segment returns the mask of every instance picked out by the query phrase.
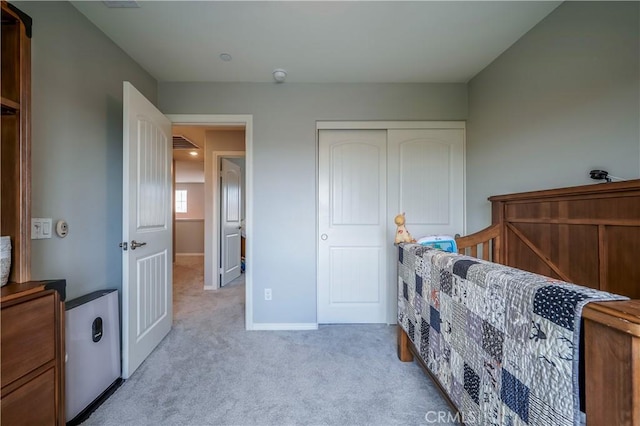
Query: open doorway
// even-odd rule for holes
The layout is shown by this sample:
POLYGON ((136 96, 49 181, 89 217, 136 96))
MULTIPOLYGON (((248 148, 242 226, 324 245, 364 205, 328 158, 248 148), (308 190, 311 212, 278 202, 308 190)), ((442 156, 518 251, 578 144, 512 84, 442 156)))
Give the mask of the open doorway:
POLYGON ((205 213, 204 189, 205 181, 205 168, 204 163, 206 136, 206 128, 190 126, 172 126, 173 140, 174 188, 174 232, 173 241, 175 261, 181 257, 202 257, 204 261, 205 249, 205 231, 204 227, 205 213))
MULTIPOLYGON (((221 287, 220 269, 222 265, 222 257, 223 249, 221 245, 223 235, 221 223, 221 198, 223 194, 220 186, 221 158, 244 159, 242 184, 243 188, 241 223, 238 227, 242 236, 241 244, 245 258, 250 259, 251 254, 252 192, 252 163, 251 159, 252 143, 252 117, 248 115, 167 115, 172 122, 174 135, 181 134, 188 138, 195 133, 203 135, 198 139, 193 141, 199 148, 198 155, 200 163, 198 173, 203 169, 204 183, 199 182, 203 190, 203 222, 202 243, 197 235, 189 239, 190 246, 176 234, 175 246, 177 255, 188 249, 192 253, 199 253, 194 245, 203 251, 204 270, 203 289, 213 290, 221 287)), ((251 268, 247 265, 245 271, 245 325, 247 329, 253 329, 252 300, 252 281, 251 268)), ((191 231, 201 225, 177 220, 175 231, 180 232, 180 228, 191 227, 191 231)), ((183 165, 176 165, 178 172, 183 165)), ((176 181, 176 190, 181 185, 176 181)), ((187 206, 189 197, 187 193, 187 206)), ((186 155, 192 156, 187 151, 186 155)))
POLYGON ((205 273, 202 285, 204 289, 216 289, 239 277, 244 270, 241 260, 242 256, 247 257, 242 248, 246 239, 246 196, 245 125, 196 126, 192 125, 174 125, 172 129, 174 142, 175 212, 175 222, 174 251, 177 257, 203 256, 204 265, 211 264, 212 274, 205 273))

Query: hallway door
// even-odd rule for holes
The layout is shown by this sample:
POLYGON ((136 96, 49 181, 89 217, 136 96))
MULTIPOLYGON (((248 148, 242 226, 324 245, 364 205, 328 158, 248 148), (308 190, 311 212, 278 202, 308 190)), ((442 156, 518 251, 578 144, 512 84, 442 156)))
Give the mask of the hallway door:
POLYGON ((240 276, 241 272, 241 181, 241 167, 222 157, 221 162, 221 264, 221 285, 223 286, 227 284, 240 276))
POLYGON ((172 324, 172 193, 172 149, 171 122, 161 112, 128 82, 123 83, 123 241, 122 245, 123 263, 122 303, 122 378, 127 379, 170 331, 172 324))

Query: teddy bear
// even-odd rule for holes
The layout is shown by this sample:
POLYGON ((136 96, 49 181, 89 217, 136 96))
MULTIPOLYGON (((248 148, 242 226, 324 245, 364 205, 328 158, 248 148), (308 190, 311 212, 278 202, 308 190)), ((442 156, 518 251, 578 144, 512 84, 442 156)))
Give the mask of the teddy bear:
POLYGON ((415 243, 416 241, 411 235, 406 228, 405 223, 405 213, 396 215, 394 221, 397 227, 395 238, 395 244, 402 243, 415 243))

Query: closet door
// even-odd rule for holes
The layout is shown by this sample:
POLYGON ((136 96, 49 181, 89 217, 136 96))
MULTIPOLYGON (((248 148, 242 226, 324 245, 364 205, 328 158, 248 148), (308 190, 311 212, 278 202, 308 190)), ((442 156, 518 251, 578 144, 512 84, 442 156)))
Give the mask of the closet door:
POLYGON ((387 144, 386 130, 319 130, 319 191, 318 280, 318 323, 383 323, 387 321, 387 236, 386 162, 387 144))
POLYGON ((393 245, 395 233, 394 216, 405 211, 408 229, 415 238, 435 234, 464 234, 464 151, 465 127, 463 122, 382 123, 345 123, 354 127, 371 125, 387 127, 370 130, 362 127, 358 130, 319 130, 318 281, 318 323, 395 323, 397 316, 397 251, 393 245))
POLYGON ((388 131, 388 139, 389 213, 392 218, 399 213, 406 212, 407 227, 414 237, 435 234, 464 234, 464 129, 415 129, 399 130, 393 129, 388 131))
MULTIPOLYGON (((388 217, 392 218, 399 213, 406 212, 406 227, 414 238, 436 234, 445 234, 453 236, 457 233, 464 235, 465 230, 464 187, 464 143, 465 137, 464 124, 459 122, 459 128, 401 129, 389 129, 388 134, 388 184, 389 204, 388 217)), ((396 253, 395 250, 389 257, 389 282, 394 284, 389 286, 388 298, 395 301, 397 296, 396 253)), ((389 304, 389 320, 396 318, 397 304, 389 304)), ((395 225, 389 221, 389 234, 391 239, 395 234, 395 225)))

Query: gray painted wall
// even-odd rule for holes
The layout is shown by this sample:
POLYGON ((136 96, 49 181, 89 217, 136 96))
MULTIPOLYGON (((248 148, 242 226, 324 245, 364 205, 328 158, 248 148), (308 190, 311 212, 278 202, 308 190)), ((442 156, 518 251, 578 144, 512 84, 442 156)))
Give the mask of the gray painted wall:
MULTIPOLYGON (((176 239, 175 246, 176 254, 196 253, 200 254, 204 254, 205 245, 204 240, 205 231, 204 220, 204 214, 205 210, 204 203, 204 183, 176 183, 175 190, 187 190, 187 213, 176 213, 175 230, 176 239)), ((197 163, 202 165, 204 163, 197 163)))
POLYGON ((253 268, 254 286, 254 323, 314 323, 316 319, 316 147, 315 129, 317 120, 464 120, 467 116, 467 92, 465 84, 303 84, 237 83, 160 83, 158 89, 159 108, 166 114, 252 114, 254 127, 253 140, 253 190, 254 200, 253 259, 248 260, 248 267, 253 268), (273 288, 273 300, 267 303, 263 300, 264 288, 273 288))
POLYGON ((486 198, 491 195, 594 183, 588 176, 589 169, 604 168, 612 175, 627 178, 638 178, 640 174, 640 149, 639 24, 640 14, 638 2, 565 2, 478 75, 469 82, 469 118, 467 130, 467 231, 473 232, 490 224, 490 204, 486 198))
POLYGON ((204 173, 204 161, 182 161, 176 160, 174 164, 174 174, 176 183, 199 183, 204 184, 205 180, 204 173))
POLYGON ((68 2, 15 2, 16 6, 33 18, 32 61, 32 216, 67 220, 70 234, 63 239, 32 240, 32 279, 67 278, 68 297, 72 298, 103 288, 121 288, 121 253, 118 246, 122 233, 122 80, 128 80, 153 102, 156 98, 157 82, 73 7, 68 2))
POLYGON ((204 237, 205 233, 204 226, 204 219, 184 219, 175 221, 176 231, 176 241, 175 246, 176 254, 204 254, 204 246, 205 248, 204 237))

